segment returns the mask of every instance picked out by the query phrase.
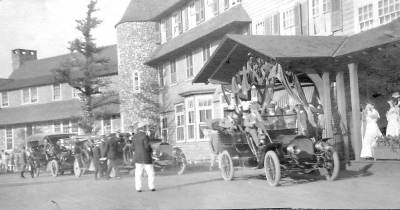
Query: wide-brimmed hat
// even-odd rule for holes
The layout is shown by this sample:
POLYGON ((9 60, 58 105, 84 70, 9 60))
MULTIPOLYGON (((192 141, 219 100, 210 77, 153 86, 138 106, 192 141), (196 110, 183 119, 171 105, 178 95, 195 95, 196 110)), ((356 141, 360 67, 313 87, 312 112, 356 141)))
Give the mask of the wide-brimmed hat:
POLYGON ((392 95, 393 98, 399 98, 400 96, 399 92, 394 92, 392 95))

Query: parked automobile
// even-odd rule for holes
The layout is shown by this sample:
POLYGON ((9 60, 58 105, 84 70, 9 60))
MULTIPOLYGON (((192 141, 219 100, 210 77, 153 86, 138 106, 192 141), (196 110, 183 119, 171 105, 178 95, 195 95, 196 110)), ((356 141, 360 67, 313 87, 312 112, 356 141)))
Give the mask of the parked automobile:
POLYGON ((40 167, 45 166, 50 169, 52 176, 56 176, 64 174, 65 171, 71 171, 73 174, 73 163, 74 159, 72 150, 63 145, 68 145, 68 142, 71 136, 75 134, 38 134, 30 136, 27 140, 28 146, 32 151, 31 156, 33 157, 34 165, 35 166, 33 169, 37 177, 39 175, 40 167))

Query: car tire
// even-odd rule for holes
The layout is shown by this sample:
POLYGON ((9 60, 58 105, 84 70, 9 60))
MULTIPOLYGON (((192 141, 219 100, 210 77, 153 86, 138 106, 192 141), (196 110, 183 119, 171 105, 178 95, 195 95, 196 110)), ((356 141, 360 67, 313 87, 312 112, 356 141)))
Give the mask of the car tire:
POLYGON ((50 160, 50 168, 51 174, 53 177, 57 177, 59 174, 59 164, 56 160, 52 160, 51 162, 50 160))
MULTIPOLYGON (((330 160, 331 162, 330 167, 333 163, 333 168, 328 169, 328 173, 329 174, 325 175, 327 181, 333 181, 338 177, 340 169, 340 162, 338 154, 334 148, 330 148, 325 152, 326 154, 326 158, 330 160)), ((325 163, 326 168, 327 167, 327 163, 325 163)))
POLYGON ((281 177, 280 163, 277 154, 273 151, 272 150, 267 152, 264 158, 264 169, 267 180, 267 183, 268 181, 269 185, 274 186, 274 187, 278 185, 281 177))
POLYGON ((219 166, 222 178, 226 181, 231 181, 233 178, 234 174, 234 170, 232 158, 227 150, 224 150, 219 156, 219 166))

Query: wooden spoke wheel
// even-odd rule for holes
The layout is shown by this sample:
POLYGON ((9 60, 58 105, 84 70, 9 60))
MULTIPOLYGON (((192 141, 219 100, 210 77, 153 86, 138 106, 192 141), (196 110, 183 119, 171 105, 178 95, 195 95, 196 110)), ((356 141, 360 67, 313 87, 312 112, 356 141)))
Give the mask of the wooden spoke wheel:
POLYGON ((187 164, 186 158, 182 151, 176 153, 177 157, 176 158, 176 165, 178 168, 177 174, 180 175, 182 175, 184 172, 186 168, 187 164))
POLYGON ((329 148, 325 153, 325 161, 324 166, 327 171, 326 175, 325 176, 327 181, 332 181, 336 179, 339 173, 340 168, 340 164, 339 157, 337 153, 334 148, 329 148))
POLYGON ((80 160, 76 159, 75 158, 73 166, 74 172, 75 177, 80 177, 83 173, 84 175, 85 170, 82 168, 81 167, 79 163, 79 161, 80 160))
POLYGON ((50 163, 50 168, 51 174, 54 178, 55 177, 59 175, 59 166, 60 168, 58 161, 54 160, 53 159, 50 163))
POLYGON ((222 178, 226 181, 228 181, 232 180, 234 175, 234 171, 233 162, 231 157, 228 151, 224 150, 220 155, 219 160, 219 165, 221 173, 222 178))
POLYGON ((277 155, 274 151, 268 151, 265 156, 264 161, 264 168, 268 184, 272 186, 277 186, 279 183, 281 176, 280 164, 279 159, 277 155))

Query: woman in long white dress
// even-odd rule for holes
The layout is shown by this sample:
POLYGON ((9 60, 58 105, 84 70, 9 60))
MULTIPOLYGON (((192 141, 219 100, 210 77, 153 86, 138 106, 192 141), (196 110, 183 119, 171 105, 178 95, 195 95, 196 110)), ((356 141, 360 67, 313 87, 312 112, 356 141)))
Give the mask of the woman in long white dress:
POLYGON ((366 122, 364 133, 362 140, 362 148, 360 157, 363 158, 371 158, 373 157, 372 150, 376 143, 376 138, 380 136, 382 136, 382 134, 377 124, 377 120, 380 118, 379 114, 372 104, 367 104, 364 111, 365 119, 365 124, 366 122))
POLYGON ((400 116, 399 107, 395 106, 392 100, 389 100, 388 103, 390 105, 390 109, 387 111, 386 116, 388 122, 386 132, 386 136, 399 136, 400 134, 400 116))

